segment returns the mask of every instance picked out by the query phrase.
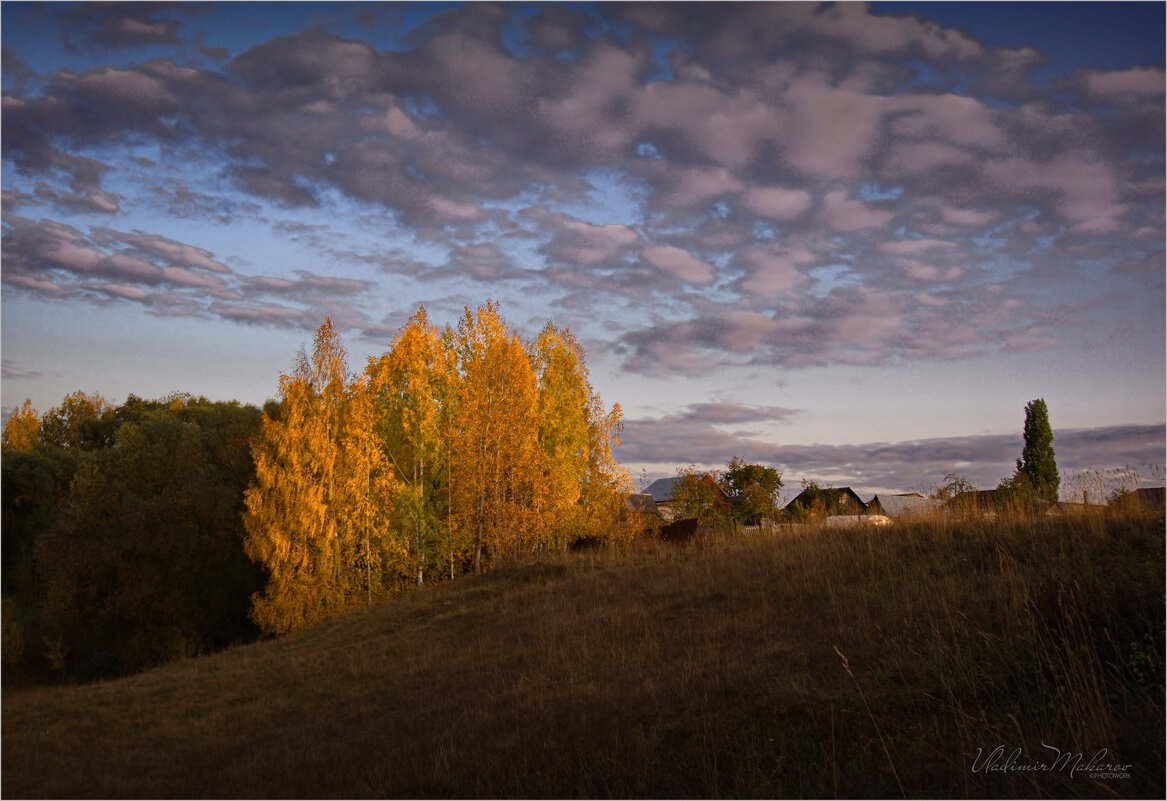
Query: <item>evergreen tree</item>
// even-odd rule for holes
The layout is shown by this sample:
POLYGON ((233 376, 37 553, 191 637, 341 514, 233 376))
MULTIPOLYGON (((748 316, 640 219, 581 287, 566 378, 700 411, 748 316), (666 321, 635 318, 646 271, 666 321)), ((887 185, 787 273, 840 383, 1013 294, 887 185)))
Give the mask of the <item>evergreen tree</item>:
POLYGON ((1035 399, 1025 406, 1024 445, 1021 458, 1017 462, 1017 472, 1027 478, 1038 498, 1051 502, 1057 502, 1060 481, 1053 445, 1053 435, 1048 417, 1048 409, 1044 399, 1035 399))

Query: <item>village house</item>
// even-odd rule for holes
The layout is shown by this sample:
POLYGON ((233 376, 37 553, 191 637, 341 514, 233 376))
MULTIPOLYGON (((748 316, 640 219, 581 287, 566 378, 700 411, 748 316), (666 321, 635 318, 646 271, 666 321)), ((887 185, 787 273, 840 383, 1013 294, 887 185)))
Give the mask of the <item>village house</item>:
POLYGON ((673 498, 674 486, 680 479, 679 475, 657 479, 645 488, 643 494, 650 496, 654 503, 655 510, 666 523, 671 522, 675 519, 674 499, 673 498))
POLYGON ((785 507, 786 511, 796 515, 817 512, 825 516, 852 515, 867 515, 867 506, 850 487, 830 488, 807 487, 785 507))
POLYGON ((944 513, 945 505, 942 501, 924 497, 918 493, 909 493, 890 495, 876 495, 867 504, 867 515, 880 515, 895 519, 927 517, 944 513))

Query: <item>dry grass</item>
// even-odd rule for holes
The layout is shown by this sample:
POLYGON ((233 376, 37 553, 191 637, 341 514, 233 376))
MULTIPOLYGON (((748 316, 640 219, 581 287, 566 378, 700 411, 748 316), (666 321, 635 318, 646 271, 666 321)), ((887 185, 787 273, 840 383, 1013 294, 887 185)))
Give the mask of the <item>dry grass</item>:
POLYGON ((466 797, 897 797, 1164 797, 1163 518, 1082 518, 989 524, 934 523, 869 530, 803 531, 582 556, 500 571, 415 595, 302 632, 105 684, 9 692, 3 700, 2 789, 4 797, 325 797, 407 796, 466 797), (1128 779, 1091 780, 1084 771, 973 771, 979 749, 1021 748, 1025 757, 1045 758, 1044 743, 1090 756, 1106 747, 1107 761, 1131 765, 1128 779))

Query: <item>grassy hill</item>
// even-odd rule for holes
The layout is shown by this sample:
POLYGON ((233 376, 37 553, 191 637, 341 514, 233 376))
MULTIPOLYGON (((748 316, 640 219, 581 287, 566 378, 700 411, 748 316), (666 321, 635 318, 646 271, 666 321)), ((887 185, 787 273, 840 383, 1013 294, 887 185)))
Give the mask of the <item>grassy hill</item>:
POLYGON ((4 797, 342 797, 390 796, 595 797, 830 796, 851 797, 1164 797, 1164 519, 1150 518, 1087 517, 997 524, 950 523, 857 530, 808 530, 554 559, 455 583, 338 619, 308 631, 102 684, 8 691, 3 699, 2 790, 4 797), (1097 776, 1102 762, 1123 767, 1118 778, 1097 776), (1048 746, 1083 758, 1037 767, 1058 757, 1048 746))

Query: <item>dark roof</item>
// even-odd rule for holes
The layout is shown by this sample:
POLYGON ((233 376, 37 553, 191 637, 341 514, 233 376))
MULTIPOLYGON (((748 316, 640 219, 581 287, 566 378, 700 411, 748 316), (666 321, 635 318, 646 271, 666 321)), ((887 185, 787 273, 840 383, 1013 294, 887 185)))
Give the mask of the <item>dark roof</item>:
POLYGON ((973 490, 959 493, 948 501, 950 506, 959 506, 963 508, 971 508, 983 510, 993 509, 1005 501, 1005 494, 997 489, 991 490, 973 490))
POLYGON ((629 494, 626 499, 626 504, 632 511, 639 512, 643 511, 656 512, 656 504, 652 495, 645 493, 629 494))
MULTIPOLYGON (((817 492, 831 499, 831 501, 837 504, 842 503, 844 497, 853 499, 854 503, 861 509, 866 510, 866 505, 858 495, 849 487, 842 487, 840 488, 819 488, 817 492)), ((786 505, 785 509, 789 510, 797 504, 804 506, 803 496, 816 491, 809 488, 802 492, 789 503, 786 505)))
POLYGON ((645 488, 644 493, 651 496, 658 503, 662 501, 671 500, 674 484, 681 478, 678 476, 658 479, 650 484, 645 488))
MULTIPOLYGON (((685 476, 675 476, 658 479, 644 488, 644 494, 651 495, 657 503, 665 502, 673 500, 673 494, 675 486, 685 476)), ((730 498, 724 487, 707 474, 700 474, 698 480, 711 481, 726 498, 730 498)))

